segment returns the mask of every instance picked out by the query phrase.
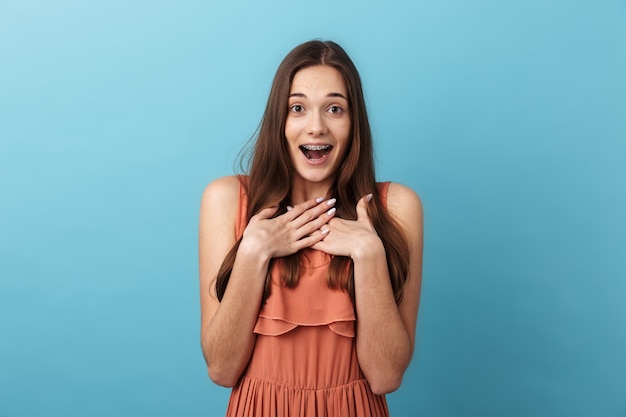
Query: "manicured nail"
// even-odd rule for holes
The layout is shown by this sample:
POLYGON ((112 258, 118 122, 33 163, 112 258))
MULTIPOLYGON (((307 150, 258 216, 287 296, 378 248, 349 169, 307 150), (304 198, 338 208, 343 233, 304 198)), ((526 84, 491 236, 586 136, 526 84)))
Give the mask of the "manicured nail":
POLYGON ((326 201, 327 205, 329 205, 329 206, 334 204, 336 201, 336 199, 334 198, 332 198, 326 201))
POLYGON ((325 229, 321 230, 322 235, 325 235, 329 233, 330 229, 325 229))
POLYGON ((332 207, 334 208, 332 208, 325 213, 330 216, 334 214, 336 210, 336 208, 332 207))
POLYGON ((288 211, 290 211, 294 208, 291 206, 287 206, 286 209, 288 211))
POLYGON ((373 194, 368 194, 365 199, 367 200, 365 201, 369 203, 372 200, 373 196, 373 194))
POLYGON ((318 203, 322 203, 320 202, 324 201, 324 197, 319 197, 314 200, 318 203))

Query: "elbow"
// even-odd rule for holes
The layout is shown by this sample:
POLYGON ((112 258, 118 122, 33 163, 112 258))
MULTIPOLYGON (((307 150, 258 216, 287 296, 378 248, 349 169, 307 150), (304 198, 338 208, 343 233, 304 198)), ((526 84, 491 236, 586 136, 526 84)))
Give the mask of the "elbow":
POLYGON ((235 386, 239 379, 239 374, 235 374, 234 372, 230 372, 224 369, 214 366, 208 366, 208 372, 209 378, 216 384, 227 388, 231 388, 235 386))
POLYGON ((361 366, 361 369, 369 385, 372 392, 377 395, 381 395, 388 394, 397 390, 401 386, 405 372, 408 366, 408 363, 384 363, 373 366, 361 366))
POLYGON ((203 354, 207 368, 207 372, 210 379, 215 384, 228 388, 234 387, 237 383, 243 370, 239 369, 235 369, 232 365, 232 361, 216 358, 215 355, 211 355, 210 350, 203 342, 202 347, 203 354))
POLYGON ((371 390, 375 395, 384 395, 392 392, 398 389, 402 382, 402 375, 396 375, 394 376, 379 377, 373 378, 368 380, 371 390))

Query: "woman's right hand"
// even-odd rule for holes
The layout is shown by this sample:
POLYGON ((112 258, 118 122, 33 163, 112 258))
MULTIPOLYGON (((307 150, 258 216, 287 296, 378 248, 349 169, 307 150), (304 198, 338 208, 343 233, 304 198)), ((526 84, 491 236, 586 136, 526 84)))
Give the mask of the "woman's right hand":
POLYGON ((316 198, 294 206, 284 214, 274 217, 278 209, 278 206, 263 209, 251 218, 243 234, 241 245, 257 253, 265 255, 267 259, 286 256, 293 254, 300 250, 311 246, 323 239, 326 234, 320 230, 335 214, 334 206, 335 202, 334 198, 326 200, 322 198, 316 198))

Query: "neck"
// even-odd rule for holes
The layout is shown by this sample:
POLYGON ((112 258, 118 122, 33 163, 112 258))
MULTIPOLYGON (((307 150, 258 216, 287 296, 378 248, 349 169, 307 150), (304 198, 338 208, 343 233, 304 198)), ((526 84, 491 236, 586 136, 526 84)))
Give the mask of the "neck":
POLYGON ((306 181, 299 179, 294 179, 290 195, 290 200, 293 205, 302 203, 309 200, 320 197, 329 198, 334 197, 329 195, 328 195, 333 181, 327 181, 316 183, 306 181))

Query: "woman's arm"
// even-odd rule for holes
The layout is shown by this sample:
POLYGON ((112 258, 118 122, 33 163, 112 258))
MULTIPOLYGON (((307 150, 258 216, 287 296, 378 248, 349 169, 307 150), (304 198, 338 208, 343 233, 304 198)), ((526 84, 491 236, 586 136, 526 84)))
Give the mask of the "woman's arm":
POLYGON ((329 223, 330 231, 324 240, 315 246, 330 253, 350 256, 354 263, 355 295, 357 322, 356 341, 359 364, 374 393, 383 394, 396 390, 400 385, 404 374, 410 362, 414 347, 417 316, 420 295, 423 239, 422 232, 422 207, 418 196, 410 189, 401 185, 393 183, 388 188, 387 204, 389 212, 398 222, 408 241, 410 253, 409 266, 409 276, 404 288, 404 295, 400 306, 396 305, 390 281, 384 246, 373 228, 367 215, 366 202, 363 198, 357 205, 358 220, 353 222, 335 218, 329 223))
POLYGON ((331 219, 333 214, 327 212, 334 203, 311 200, 293 207, 289 212, 272 219, 278 207, 264 209, 250 219, 238 249, 228 285, 220 303, 215 292, 215 279, 225 257, 236 242, 235 229, 237 210, 239 203, 239 180, 235 177, 225 177, 215 181, 206 188, 202 201, 199 230, 199 262, 201 305, 201 345, 211 379, 217 384, 230 387, 235 385, 250 359, 255 343, 254 327, 256 322, 265 285, 265 279, 270 259, 292 254, 319 241, 323 236, 319 229, 331 219))
POLYGON ((224 177, 213 182, 206 188, 202 199, 199 229, 199 264, 201 311, 201 343, 210 378, 217 384, 230 387, 234 386, 249 360, 254 345, 255 337, 252 331, 255 324, 262 295, 268 262, 261 254, 248 250, 243 242, 239 249, 228 286, 221 303, 218 301, 215 290, 215 279, 222 263, 227 254, 236 242, 235 229, 236 218, 239 201, 239 180, 235 177, 224 177))
POLYGON ((389 186, 387 199, 389 212, 397 220, 405 235, 409 245, 409 277, 405 284, 403 298, 399 306, 396 305, 389 277, 384 248, 374 240, 372 244, 363 246, 364 251, 354 255, 355 293, 357 316, 357 352, 360 365, 374 392, 380 394, 394 391, 400 386, 403 375, 409 365, 414 348, 417 316, 421 285, 423 234, 423 216, 421 203, 418 196, 410 189, 401 185, 393 183, 389 186))

